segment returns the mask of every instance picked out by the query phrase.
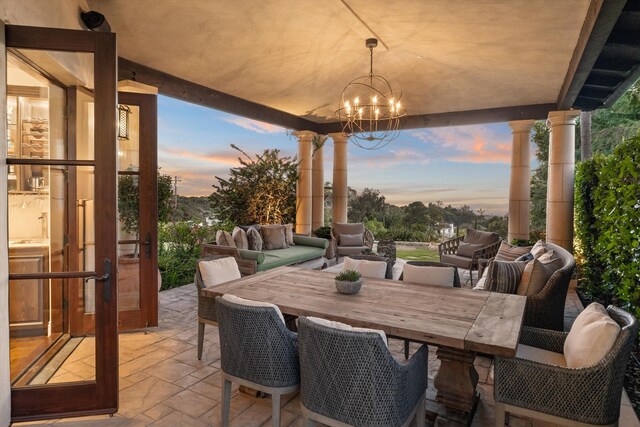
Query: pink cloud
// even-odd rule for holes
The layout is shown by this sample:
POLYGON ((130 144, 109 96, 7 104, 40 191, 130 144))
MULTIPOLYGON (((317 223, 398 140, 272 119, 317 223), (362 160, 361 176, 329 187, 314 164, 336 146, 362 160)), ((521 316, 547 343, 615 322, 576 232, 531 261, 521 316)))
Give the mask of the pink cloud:
POLYGON ((251 131, 262 134, 269 133, 277 133, 284 132, 284 128, 274 125, 267 123, 254 120, 242 117, 230 117, 223 119, 224 121, 238 126, 251 131))
POLYGON ((512 146, 510 136, 496 133, 487 126, 479 125, 474 126, 454 127, 415 131, 412 135, 424 143, 433 145, 445 149, 443 158, 452 162, 471 163, 510 163, 512 146))
POLYGON ((168 148, 161 148, 165 153, 172 157, 178 157, 192 159, 214 163, 221 163, 234 166, 239 164, 238 158, 240 153, 230 152, 211 152, 202 154, 180 149, 168 148))

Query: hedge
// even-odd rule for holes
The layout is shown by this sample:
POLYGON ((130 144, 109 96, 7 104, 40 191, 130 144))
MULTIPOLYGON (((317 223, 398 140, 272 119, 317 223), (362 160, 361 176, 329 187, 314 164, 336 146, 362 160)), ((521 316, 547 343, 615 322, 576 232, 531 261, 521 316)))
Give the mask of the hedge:
POLYGON ((576 218, 575 222, 576 252, 580 267, 580 287, 590 299, 607 304, 612 303, 626 309, 640 318, 640 134, 618 145, 610 156, 597 156, 593 159, 578 164, 576 173, 575 202, 576 218))

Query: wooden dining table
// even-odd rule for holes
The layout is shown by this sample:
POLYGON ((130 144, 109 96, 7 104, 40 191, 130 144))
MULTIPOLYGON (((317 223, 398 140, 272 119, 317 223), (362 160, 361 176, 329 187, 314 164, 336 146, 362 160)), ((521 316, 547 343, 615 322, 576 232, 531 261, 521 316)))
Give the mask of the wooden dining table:
POLYGON ((478 400, 477 386, 478 374, 473 363, 477 353, 507 357, 515 356, 524 314, 526 298, 522 296, 449 287, 419 284, 393 280, 364 278, 360 292, 353 295, 339 294, 335 287, 334 274, 321 271, 292 267, 282 267, 218 285, 206 288, 200 291, 209 296, 220 296, 227 293, 248 299, 272 303, 278 306, 283 313, 298 316, 315 316, 356 326, 383 330, 388 335, 438 347, 436 355, 441 363, 433 384, 437 390, 434 415, 459 423, 471 422, 478 400))

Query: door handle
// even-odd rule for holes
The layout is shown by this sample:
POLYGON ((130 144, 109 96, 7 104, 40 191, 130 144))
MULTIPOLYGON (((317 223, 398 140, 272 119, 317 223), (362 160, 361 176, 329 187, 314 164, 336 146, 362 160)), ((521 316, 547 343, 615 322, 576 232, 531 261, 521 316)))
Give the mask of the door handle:
POLYGON ((147 260, 151 258, 151 246, 152 242, 151 238, 151 234, 149 231, 146 236, 146 240, 142 243, 146 246, 145 251, 147 260))
POLYGON ((104 282, 103 287, 103 298, 105 302, 110 302, 111 298, 111 283, 110 279, 111 265, 111 259, 106 258, 104 262, 104 269, 105 273, 101 276, 92 276, 85 278, 85 284, 90 280, 100 281, 104 282))

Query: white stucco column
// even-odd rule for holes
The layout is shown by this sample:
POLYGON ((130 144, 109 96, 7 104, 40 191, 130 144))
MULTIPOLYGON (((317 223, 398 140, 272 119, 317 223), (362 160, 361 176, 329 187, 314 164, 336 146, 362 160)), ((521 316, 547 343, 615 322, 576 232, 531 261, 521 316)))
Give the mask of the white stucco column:
POLYGON ((332 196, 332 223, 347 223, 348 195, 347 168, 347 135, 341 132, 339 133, 333 133, 329 134, 334 143, 333 175, 332 196))
POLYGON ((299 160, 298 170, 299 176, 296 189, 296 203, 297 207, 296 218, 296 233, 310 235, 312 230, 312 139, 317 133, 309 131, 297 131, 292 134, 298 138, 298 162, 299 160))
POLYGON ((547 242, 555 243, 572 252, 573 229, 574 183, 575 153, 575 120, 580 114, 580 110, 570 110, 568 111, 549 112, 548 120, 551 130, 550 138, 548 171, 546 217, 546 238, 547 242))
POLYGON ((509 196, 508 229, 508 241, 510 242, 514 239, 529 240, 530 214, 530 132, 535 120, 520 120, 509 122, 513 138, 511 168, 509 196))
POLYGON ((326 137, 321 137, 320 141, 321 145, 314 147, 312 146, 313 153, 312 166, 312 231, 324 225, 324 142, 326 141, 326 137))

